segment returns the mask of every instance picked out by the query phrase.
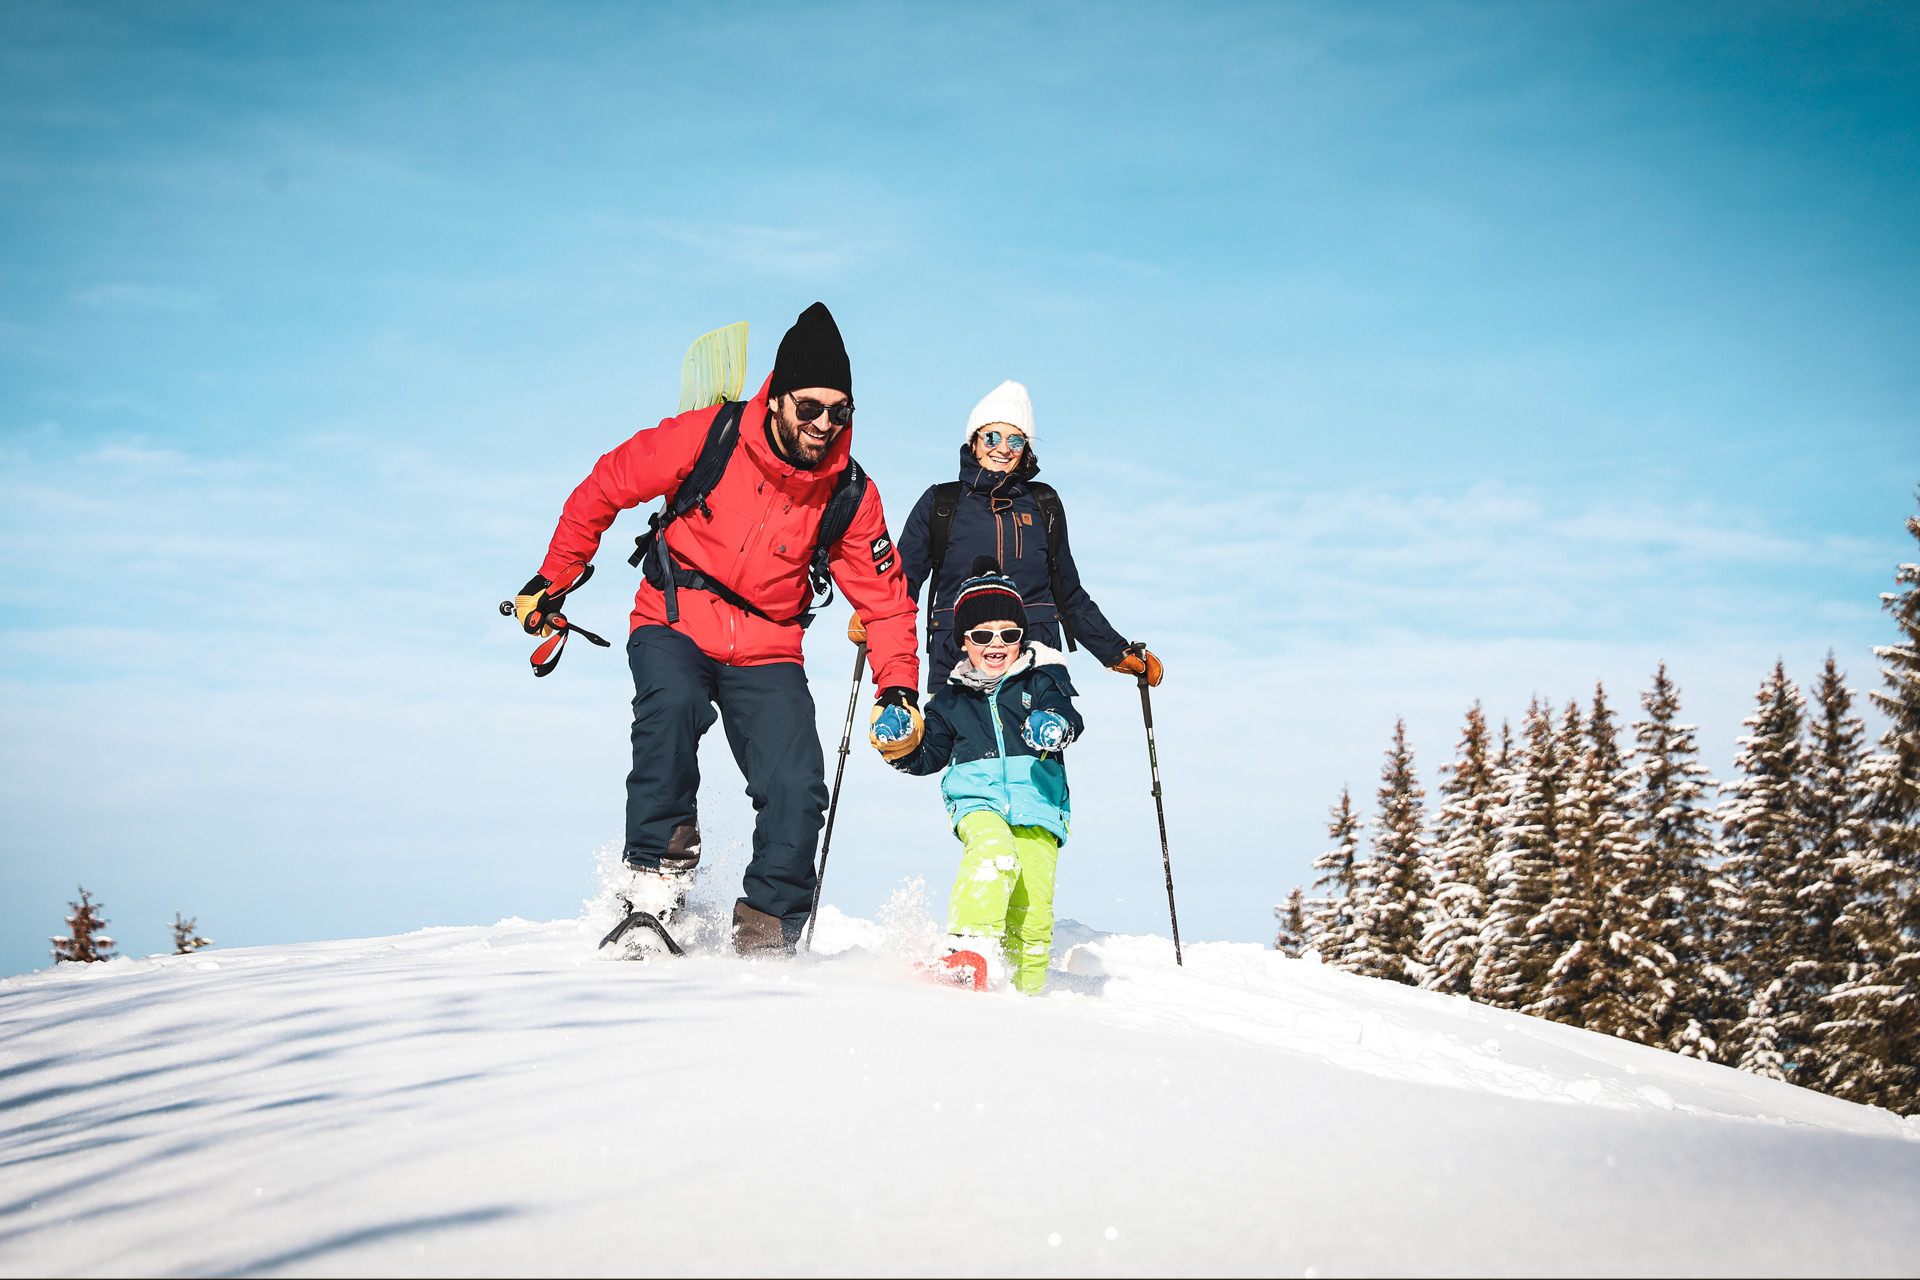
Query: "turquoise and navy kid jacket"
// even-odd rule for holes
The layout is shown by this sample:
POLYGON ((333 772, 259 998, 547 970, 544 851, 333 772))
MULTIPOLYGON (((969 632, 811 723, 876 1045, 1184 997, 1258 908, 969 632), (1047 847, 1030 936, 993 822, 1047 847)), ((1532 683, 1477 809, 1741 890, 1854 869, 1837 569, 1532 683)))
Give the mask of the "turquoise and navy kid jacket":
POLYGON ((1076 695, 1062 654, 1044 645, 1030 642, 991 692, 979 687, 981 679, 964 657, 924 710, 925 734, 917 750, 893 763, 895 768, 920 777, 947 768, 941 787, 952 823, 975 811, 987 810, 1001 814, 1011 826, 1040 826, 1064 843, 1070 831, 1070 805, 1066 773, 1059 752, 1041 753, 1027 744, 1022 732, 1028 715, 1035 710, 1053 710, 1068 720, 1077 739, 1084 726, 1070 699, 1076 695))

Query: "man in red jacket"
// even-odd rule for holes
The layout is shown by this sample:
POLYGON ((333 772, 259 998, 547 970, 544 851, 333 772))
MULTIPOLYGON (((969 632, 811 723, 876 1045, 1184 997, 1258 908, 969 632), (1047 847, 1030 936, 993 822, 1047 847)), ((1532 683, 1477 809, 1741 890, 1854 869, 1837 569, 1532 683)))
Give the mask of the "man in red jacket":
MULTIPOLYGON (((784 336, 768 383, 743 407, 737 444, 706 501, 659 533, 679 583, 669 603, 661 558, 651 556, 635 601, 627 650, 634 681, 633 768, 627 780, 625 859, 636 871, 636 906, 675 909, 699 860, 697 746, 718 715, 757 815, 750 861, 733 915, 733 942, 742 955, 791 953, 808 917, 815 880, 814 852, 828 798, 813 705, 802 664, 802 622, 814 595, 807 572, 824 509, 850 459, 851 367, 837 326, 825 305, 815 302, 784 336)), ((545 561, 516 601, 522 625, 578 579, 618 512, 675 492, 692 472, 721 407, 693 410, 644 430, 602 457, 566 502, 545 561)), ((865 621, 877 696, 875 746, 891 757, 918 745, 916 607, 908 595, 876 487, 869 482, 848 530, 829 551, 832 578, 865 621)))

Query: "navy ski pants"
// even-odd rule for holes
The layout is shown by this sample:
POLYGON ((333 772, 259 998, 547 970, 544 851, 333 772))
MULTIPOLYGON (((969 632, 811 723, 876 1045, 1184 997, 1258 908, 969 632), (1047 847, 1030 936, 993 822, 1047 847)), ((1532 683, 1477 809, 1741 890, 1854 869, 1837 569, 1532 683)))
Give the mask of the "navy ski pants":
POLYGON ((663 857, 683 865, 689 834, 697 829, 698 744, 718 715, 756 813, 751 859, 745 873, 741 902, 782 920, 785 933, 796 934, 808 915, 815 883, 814 854, 828 799, 814 706, 801 663, 731 666, 713 661, 688 637, 666 626, 646 625, 631 632, 627 653, 635 684, 632 736, 633 767, 628 779, 625 860, 639 866, 658 867, 663 857))

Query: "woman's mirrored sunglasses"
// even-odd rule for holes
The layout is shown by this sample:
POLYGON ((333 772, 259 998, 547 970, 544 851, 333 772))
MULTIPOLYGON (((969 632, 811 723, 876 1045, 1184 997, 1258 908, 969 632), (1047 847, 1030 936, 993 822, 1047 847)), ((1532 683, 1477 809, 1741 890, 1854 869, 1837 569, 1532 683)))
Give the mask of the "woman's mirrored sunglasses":
POLYGON ((986 628, 978 628, 970 630, 966 633, 968 639, 974 644, 983 646, 994 643, 997 638, 1002 644, 1018 644, 1023 634, 1023 628, 1011 627, 998 630, 986 628))
POLYGON ((980 433, 981 438, 989 449, 998 448, 1004 440, 1009 450, 1016 453, 1023 451, 1027 445, 1026 436, 1016 433, 1003 434, 997 431, 987 430, 980 433))
POLYGON ((793 404, 795 417, 801 422, 812 422, 825 412, 830 423, 836 426, 846 426, 851 420, 854 410, 853 400, 849 399, 827 405, 812 399, 795 398, 793 404))

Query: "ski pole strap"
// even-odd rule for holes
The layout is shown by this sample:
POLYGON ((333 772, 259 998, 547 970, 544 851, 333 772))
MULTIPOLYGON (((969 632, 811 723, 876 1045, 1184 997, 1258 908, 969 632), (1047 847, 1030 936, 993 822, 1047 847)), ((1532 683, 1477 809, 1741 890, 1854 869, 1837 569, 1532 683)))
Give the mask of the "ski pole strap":
POLYGON ((537 647, 530 659, 535 678, 547 676, 557 667, 564 651, 567 639, 572 634, 577 633, 594 645, 604 648, 610 648, 610 642, 587 630, 570 623, 563 615, 557 613, 548 615, 547 624, 554 628, 554 635, 537 647))

